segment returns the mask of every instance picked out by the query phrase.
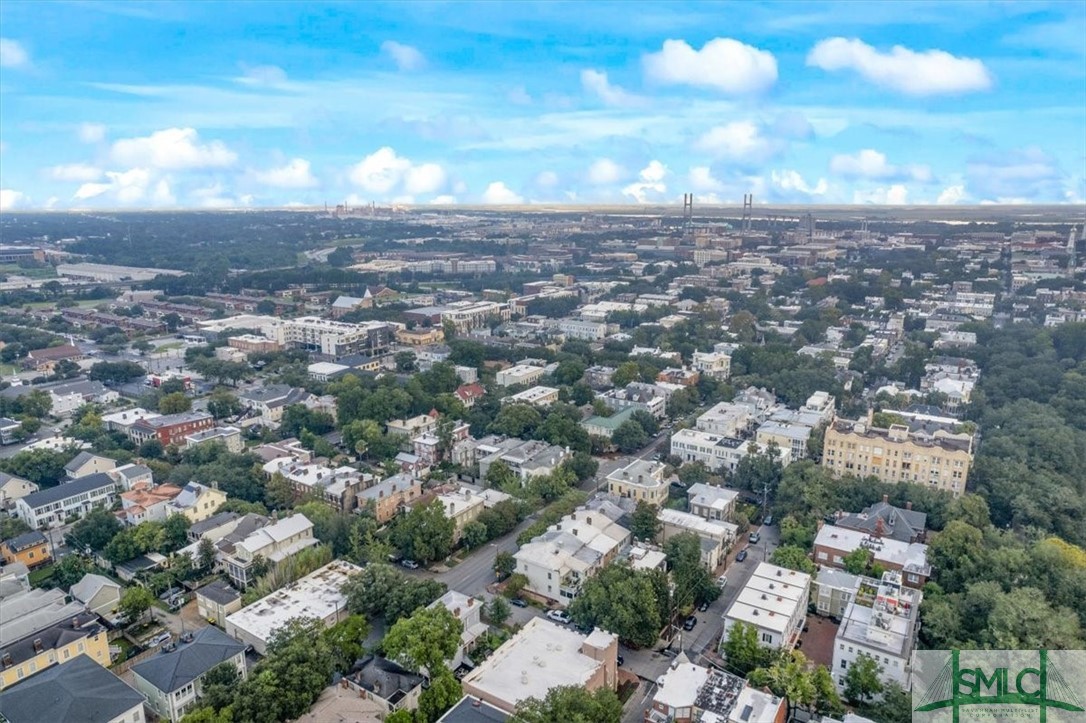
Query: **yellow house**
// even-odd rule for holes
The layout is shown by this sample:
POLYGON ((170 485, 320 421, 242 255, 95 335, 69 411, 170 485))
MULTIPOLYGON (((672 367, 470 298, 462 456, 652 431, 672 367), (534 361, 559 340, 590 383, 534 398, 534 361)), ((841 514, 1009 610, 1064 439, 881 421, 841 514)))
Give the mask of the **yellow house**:
POLYGON ((52 557, 49 542, 45 535, 39 531, 31 531, 5 541, 0 546, 0 554, 5 564, 12 564, 18 562, 25 564, 30 570, 52 562, 52 557))
MULTIPOLYGON (((82 612, 72 616, 67 616, 43 629, 33 630, 0 648, 0 691, 52 666, 70 661, 83 654, 105 668, 111 664, 106 631, 94 614, 82 612)), ((46 611, 54 608, 47 606, 46 611)))
POLYGON ((212 516, 227 499, 227 495, 219 489, 212 488, 195 482, 190 482, 184 488, 181 494, 171 503, 176 507, 176 511, 182 514, 194 523, 202 521, 212 516))
POLYGON ((617 469, 607 476, 608 492, 616 496, 645 502, 657 508, 667 502, 669 484, 664 476, 665 465, 659 462, 637 459, 624 468, 617 469))

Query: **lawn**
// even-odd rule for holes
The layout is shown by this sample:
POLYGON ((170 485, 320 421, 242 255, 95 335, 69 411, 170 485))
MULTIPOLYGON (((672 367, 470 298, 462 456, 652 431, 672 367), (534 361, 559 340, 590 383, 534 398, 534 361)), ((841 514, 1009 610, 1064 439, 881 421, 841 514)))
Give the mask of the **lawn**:
POLYGON ((39 587, 53 576, 55 566, 51 564, 35 570, 29 573, 28 580, 33 587, 39 587))

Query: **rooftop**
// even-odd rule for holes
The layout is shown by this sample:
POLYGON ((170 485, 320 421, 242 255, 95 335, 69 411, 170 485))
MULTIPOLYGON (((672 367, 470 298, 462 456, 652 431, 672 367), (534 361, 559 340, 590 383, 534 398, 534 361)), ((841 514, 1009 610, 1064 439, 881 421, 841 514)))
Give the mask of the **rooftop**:
POLYGON ((51 667, 5 690, 0 697, 0 716, 11 723, 39 723, 43 721, 78 721, 82 723, 108 723, 118 719, 132 709, 143 704, 144 697, 112 673, 85 655, 80 655, 68 662, 51 667))
POLYGON ((873 536, 861 531, 825 524, 817 533, 814 543, 815 547, 822 546, 848 553, 862 547, 871 550, 876 562, 885 563, 913 574, 930 575, 931 569, 927 559, 927 545, 920 543, 907 543, 890 538, 873 536))
POLYGON ((132 672, 160 690, 168 693, 178 690, 203 675, 214 666, 232 658, 245 650, 245 646, 227 635, 216 627, 208 626, 196 632, 191 642, 179 644, 178 648, 172 652, 156 655, 132 667, 132 672))
POLYGON ((33 509, 64 500, 91 491, 107 487, 115 487, 115 483, 106 473, 97 473, 78 478, 70 482, 36 492, 21 498, 21 502, 33 509))

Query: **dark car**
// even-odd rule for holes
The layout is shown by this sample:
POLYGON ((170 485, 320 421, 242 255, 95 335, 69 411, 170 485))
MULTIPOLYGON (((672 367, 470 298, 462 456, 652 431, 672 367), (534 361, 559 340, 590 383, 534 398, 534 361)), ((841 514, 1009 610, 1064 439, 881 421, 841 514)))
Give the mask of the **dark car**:
POLYGON ((773 523, 773 517, 774 516, 770 515, 764 518, 763 523, 764 526, 771 526, 773 523))
POLYGON ((746 558, 748 553, 746 549, 739 551, 736 557, 736 562, 743 562, 746 558))
POLYGON ((624 657, 620 655, 618 656, 617 657, 617 665, 620 666, 624 665, 624 657))
POLYGON ((684 630, 690 631, 695 627, 697 623, 697 618, 691 614, 685 621, 683 625, 684 630))
POLYGON ((517 607, 525 608, 528 606, 526 601, 521 598, 517 597, 518 598, 512 598, 510 601, 511 604, 517 607))

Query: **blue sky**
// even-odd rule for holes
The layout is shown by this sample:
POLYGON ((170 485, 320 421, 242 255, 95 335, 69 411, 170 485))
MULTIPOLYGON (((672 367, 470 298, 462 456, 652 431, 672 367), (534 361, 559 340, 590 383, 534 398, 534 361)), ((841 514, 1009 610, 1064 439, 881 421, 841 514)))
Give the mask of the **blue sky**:
POLYGON ((701 203, 736 203, 749 191, 758 203, 1083 203, 1086 196, 1086 2, 966 2, 706 3, 418 2, 333 4, 4 0, 0 10, 0 208, 227 207, 333 203, 669 203, 692 191, 701 203))

